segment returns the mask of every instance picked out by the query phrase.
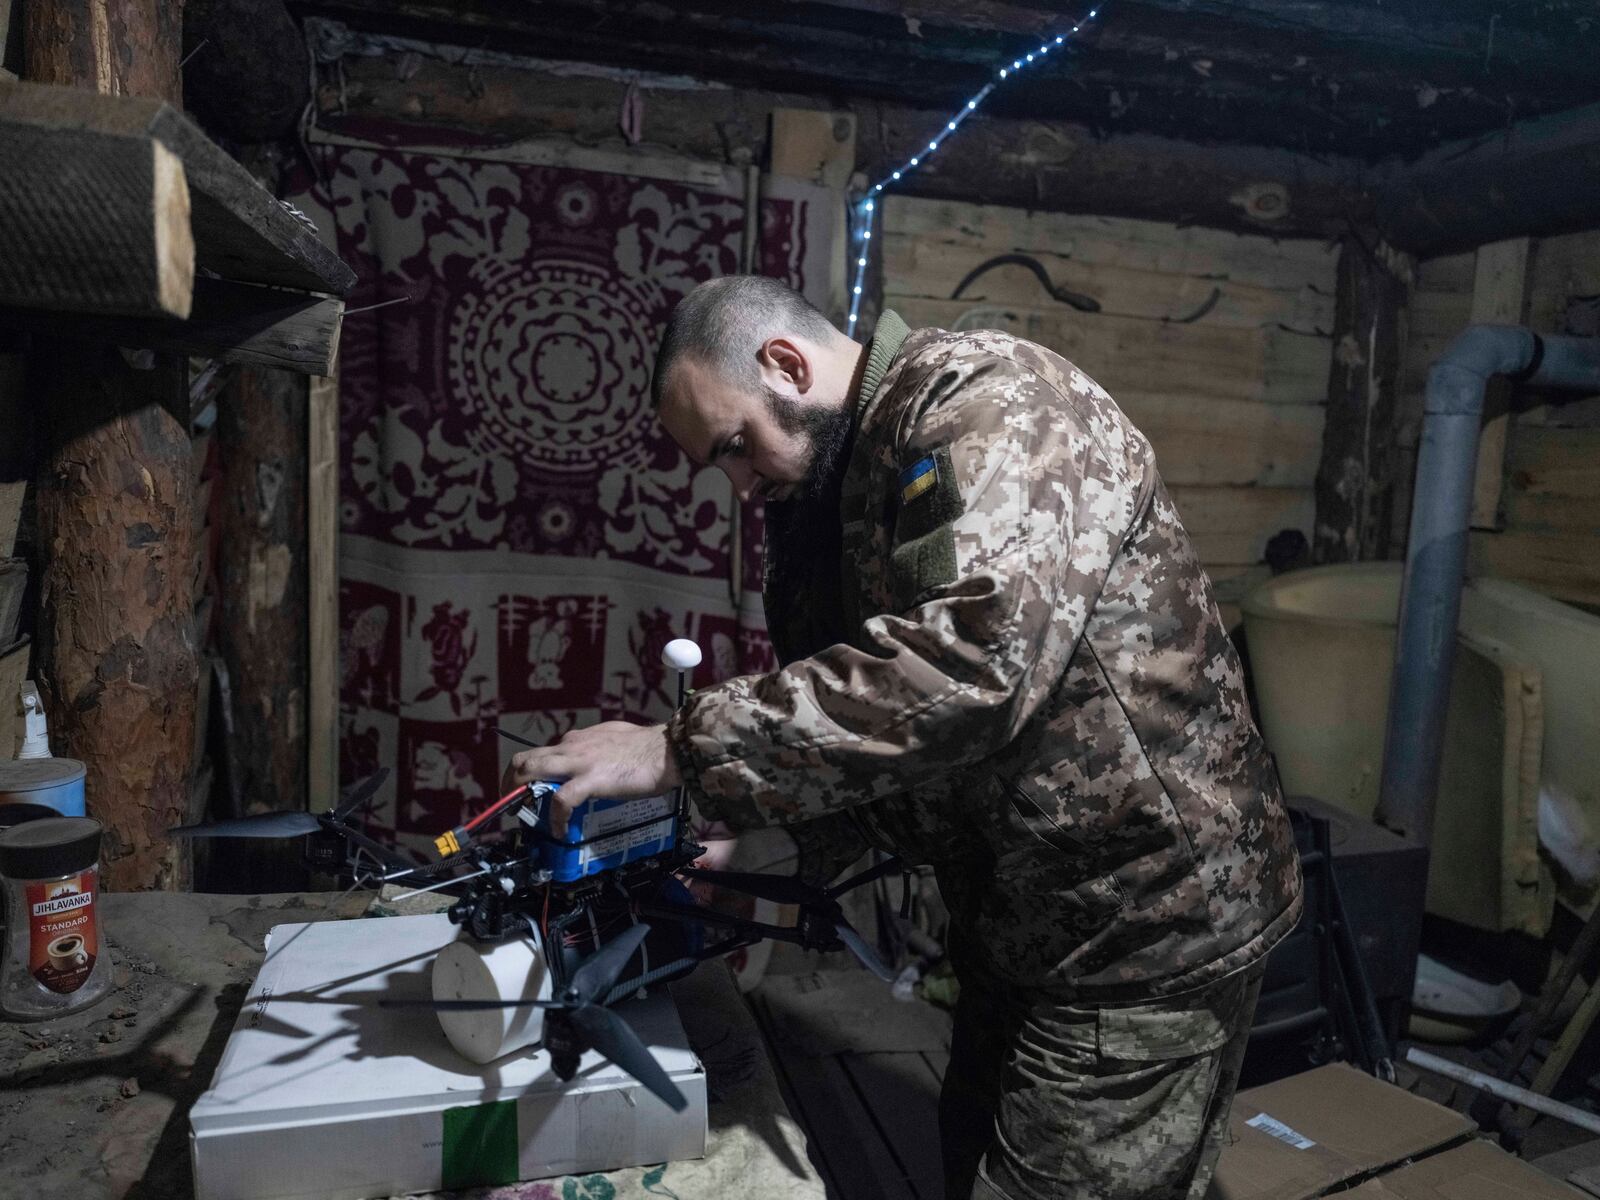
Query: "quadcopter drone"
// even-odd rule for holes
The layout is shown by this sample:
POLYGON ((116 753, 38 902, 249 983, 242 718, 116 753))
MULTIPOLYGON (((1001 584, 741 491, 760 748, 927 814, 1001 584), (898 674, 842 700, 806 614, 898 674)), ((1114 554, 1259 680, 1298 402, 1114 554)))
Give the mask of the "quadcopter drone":
MULTIPOLYGON (((565 834, 554 835, 548 820, 559 782, 535 782, 519 786, 434 842, 440 860, 422 864, 367 835, 357 823, 390 772, 385 768, 343 791, 339 805, 325 812, 281 811, 171 829, 173 836, 277 838, 309 836, 305 856, 314 869, 351 876, 353 888, 442 877, 407 894, 439 891, 456 897, 447 917, 480 944, 528 938, 540 949, 551 986, 548 998, 383 1000, 385 1007, 423 1007, 442 1012, 532 1007, 545 1009, 542 1040, 530 1048, 547 1050, 556 1076, 568 1081, 576 1074, 583 1051, 595 1050, 677 1111, 687 1102, 631 1028, 612 1007, 647 987, 682 977, 703 962, 770 938, 821 951, 847 949, 886 983, 896 978, 842 914, 840 895, 901 868, 897 859, 887 859, 831 888, 814 888, 791 876, 712 870, 694 866, 706 850, 691 839, 686 791, 640 800, 591 799, 572 812, 565 834), (696 902, 684 881, 697 881, 799 909, 795 925, 779 925, 747 919, 696 902)), ((662 660, 678 672, 679 703, 684 697, 685 673, 699 664, 700 652, 692 641, 669 642, 662 660)), ((500 728, 498 734, 527 746, 534 743, 500 728)))

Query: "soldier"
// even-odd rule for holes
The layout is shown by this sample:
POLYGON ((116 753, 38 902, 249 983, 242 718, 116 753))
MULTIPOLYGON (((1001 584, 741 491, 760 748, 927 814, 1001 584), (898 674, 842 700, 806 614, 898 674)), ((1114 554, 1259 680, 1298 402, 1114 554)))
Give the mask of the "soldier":
POLYGON ((1157 471, 1150 445, 1093 379, 1051 351, 1003 333, 914 330, 886 311, 868 348, 843 335, 789 288, 759 277, 725 277, 699 286, 673 314, 652 381, 660 420, 692 459, 723 468, 739 495, 769 501, 768 622, 782 668, 697 691, 664 727, 606 723, 514 757, 507 782, 562 777, 562 814, 592 795, 648 795, 685 782, 704 815, 738 828, 782 822, 801 845, 801 873, 814 883, 830 878, 872 845, 933 866, 950 915, 950 951, 961 986, 940 1118, 948 1197, 1200 1198, 1214 1170, 1267 952, 1299 917, 1299 867, 1274 770, 1246 703, 1240 669, 1206 579, 1157 471))

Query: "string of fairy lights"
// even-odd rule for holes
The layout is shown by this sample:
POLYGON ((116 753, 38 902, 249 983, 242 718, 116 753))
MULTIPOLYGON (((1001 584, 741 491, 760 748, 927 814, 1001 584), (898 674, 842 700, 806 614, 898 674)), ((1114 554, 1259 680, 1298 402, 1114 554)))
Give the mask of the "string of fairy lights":
POLYGON ((1007 66, 1001 66, 993 77, 957 111, 928 143, 926 147, 867 189, 862 200, 854 206, 851 223, 851 247, 856 257, 848 318, 848 332, 854 337, 858 320, 879 197, 896 183, 915 171, 935 153, 1002 83, 1034 64, 1042 61, 1054 50, 1058 49, 1099 15, 1097 6, 1065 32, 1045 41, 1034 51, 1017 58, 1007 66))

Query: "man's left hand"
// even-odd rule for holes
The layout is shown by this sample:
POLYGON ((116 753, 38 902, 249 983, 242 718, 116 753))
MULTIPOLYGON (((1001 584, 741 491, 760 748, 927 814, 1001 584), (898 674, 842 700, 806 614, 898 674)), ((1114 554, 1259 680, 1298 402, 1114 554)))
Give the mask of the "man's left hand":
POLYGON ((571 731, 561 738, 558 745, 521 751, 514 755, 504 777, 503 790, 507 791, 520 784, 541 780, 561 782, 549 811, 551 830, 557 837, 565 834, 572 810, 591 797, 626 799, 662 794, 682 782, 664 725, 640 725, 615 720, 571 731))

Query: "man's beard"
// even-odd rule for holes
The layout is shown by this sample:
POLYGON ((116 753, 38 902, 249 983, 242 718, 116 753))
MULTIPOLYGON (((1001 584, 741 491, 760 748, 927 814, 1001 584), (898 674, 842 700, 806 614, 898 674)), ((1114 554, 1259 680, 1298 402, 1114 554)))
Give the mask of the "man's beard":
POLYGON ((820 404, 805 405, 767 388, 766 399, 781 429, 804 440, 811 454, 805 477, 788 500, 765 504, 766 577, 763 588, 770 633, 781 661, 788 662, 849 638, 843 620, 841 577, 842 532, 838 505, 854 432, 853 412, 848 401, 835 409, 820 404))
POLYGON ((822 404, 804 404, 767 386, 764 390, 768 405, 780 429, 803 440, 809 450, 809 460, 805 475, 789 499, 795 501, 815 501, 837 496, 847 458, 853 423, 850 405, 846 403, 833 407, 822 404))

